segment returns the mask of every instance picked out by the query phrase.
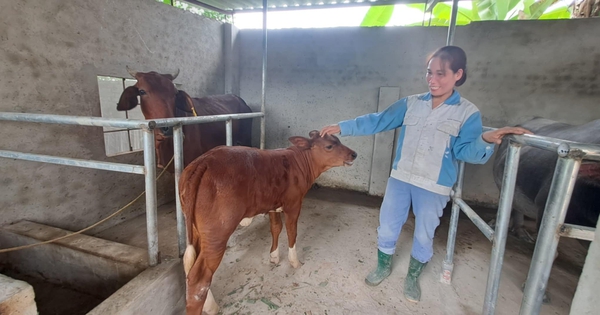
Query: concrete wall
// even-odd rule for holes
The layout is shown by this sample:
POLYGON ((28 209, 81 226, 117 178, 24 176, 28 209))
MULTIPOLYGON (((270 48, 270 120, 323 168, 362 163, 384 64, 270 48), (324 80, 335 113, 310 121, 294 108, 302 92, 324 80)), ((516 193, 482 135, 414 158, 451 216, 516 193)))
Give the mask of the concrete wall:
MULTIPOLYGON (((295 135, 307 135, 310 130, 368 113, 377 111, 379 87, 399 87, 401 96, 425 92, 427 88, 424 76, 426 55, 445 43, 447 28, 402 28, 377 29, 342 28, 328 29, 294 29, 269 31, 268 42, 269 46, 267 84, 267 148, 288 146, 287 137, 295 135)), ((467 51, 469 76, 466 84, 459 89, 462 95, 477 105, 482 113, 484 125, 495 127, 517 123, 537 115, 572 123, 583 123, 600 117, 598 108, 600 60, 600 41, 582 41, 583 34, 596 34, 600 29, 600 24, 593 20, 555 21, 482 22, 456 28, 455 44, 463 47, 467 51)), ((374 136, 345 138, 343 142, 358 152, 359 158, 352 168, 335 168, 322 175, 318 181, 324 185, 341 187, 368 192, 374 136)), ((261 32, 256 30, 241 30, 240 35, 241 43, 240 78, 241 95, 255 110, 260 108, 261 51, 261 32)), ((482 203, 495 203, 499 192, 492 181, 492 162, 482 166, 467 166, 465 198, 482 203)))
MULTIPOLYGON (((176 82, 192 96, 222 93, 224 88, 222 24, 154 1, 144 0, 115 1, 101 0, 86 0, 67 2, 58 0, 40 1, 31 0, 21 1, 0 0, 0 111, 89 116, 100 116, 100 108, 97 75, 129 77, 124 66, 129 65, 141 71, 169 72, 179 67, 181 71, 176 82)), ((25 219, 71 230, 83 228, 103 218, 128 202, 145 189, 143 176, 108 172, 38 163, 0 159, 0 225, 25 219)), ((143 164, 143 155, 139 153, 107 158, 104 149, 102 128, 0 122, 0 149, 105 161, 143 164)), ((172 176, 167 176, 158 185, 159 204, 174 199, 172 176)), ((122 217, 140 214, 145 207, 142 201, 122 217)))

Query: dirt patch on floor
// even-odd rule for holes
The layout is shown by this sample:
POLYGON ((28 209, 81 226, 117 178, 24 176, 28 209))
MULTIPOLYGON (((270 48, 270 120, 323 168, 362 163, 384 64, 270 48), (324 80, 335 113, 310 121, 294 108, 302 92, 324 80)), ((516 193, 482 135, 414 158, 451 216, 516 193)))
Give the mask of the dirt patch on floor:
MULTIPOLYGON (((369 287, 364 282, 365 275, 376 265, 376 242, 380 199, 359 193, 320 189, 310 192, 304 202, 298 225, 297 250, 301 265, 298 269, 293 269, 287 261, 287 237, 285 232, 281 234, 279 248, 281 257, 278 266, 269 262, 270 235, 268 216, 258 216, 249 227, 239 227, 228 242, 228 248, 222 262, 213 279, 212 290, 223 314, 375 314, 474 315, 482 312, 492 245, 469 220, 462 216, 459 220, 452 285, 446 285, 439 282, 445 252, 450 211, 446 211, 436 234, 433 258, 424 271, 420 281, 423 292, 421 303, 415 304, 404 300, 402 288, 409 262, 415 218, 410 216, 401 234, 393 260, 393 271, 390 277, 376 287, 369 287)), ((585 248, 575 240, 562 238, 559 247, 559 256, 553 268, 549 282, 549 292, 553 302, 542 307, 541 314, 568 314, 585 257, 585 248)), ((522 297, 521 285, 525 281, 534 246, 511 237, 508 240, 496 312, 500 315, 518 314, 522 297)), ((159 208, 159 242, 162 255, 177 257, 176 227, 174 205, 159 208)), ((142 217, 106 231, 97 236, 145 248, 145 223, 142 217)), ((485 220, 495 218, 494 210, 476 209, 485 220)))

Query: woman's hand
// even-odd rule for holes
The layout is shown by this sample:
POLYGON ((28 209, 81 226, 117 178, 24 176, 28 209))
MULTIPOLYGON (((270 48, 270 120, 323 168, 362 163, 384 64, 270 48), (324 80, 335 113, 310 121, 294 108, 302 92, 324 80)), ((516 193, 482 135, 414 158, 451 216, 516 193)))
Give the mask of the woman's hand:
POLYGON ((502 139, 505 135, 512 134, 520 135, 525 134, 533 134, 532 132, 526 129, 519 127, 502 127, 504 128, 499 128, 495 130, 491 131, 484 132, 482 136, 483 140, 489 143, 501 144, 502 139))
POLYGON ((323 127, 320 132, 320 136, 322 137, 326 135, 330 135, 337 134, 341 132, 341 130, 338 124, 333 124, 335 125, 331 125, 323 127))

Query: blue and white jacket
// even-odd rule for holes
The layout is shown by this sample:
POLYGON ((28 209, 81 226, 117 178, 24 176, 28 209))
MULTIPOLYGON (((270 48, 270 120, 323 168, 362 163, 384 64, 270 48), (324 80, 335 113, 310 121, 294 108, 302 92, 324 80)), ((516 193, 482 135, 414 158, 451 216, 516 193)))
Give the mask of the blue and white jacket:
POLYGON ((457 179, 458 166, 457 159, 470 163, 482 164, 488 161, 494 151, 494 144, 485 142, 482 137, 482 124, 480 112, 476 106, 460 96, 459 92, 455 91, 446 101, 432 110, 432 95, 428 93, 410 96, 399 100, 381 112, 364 115, 352 120, 343 121, 339 123, 342 136, 357 136, 370 135, 401 127, 394 161, 392 166, 391 177, 438 194, 448 195, 457 179))

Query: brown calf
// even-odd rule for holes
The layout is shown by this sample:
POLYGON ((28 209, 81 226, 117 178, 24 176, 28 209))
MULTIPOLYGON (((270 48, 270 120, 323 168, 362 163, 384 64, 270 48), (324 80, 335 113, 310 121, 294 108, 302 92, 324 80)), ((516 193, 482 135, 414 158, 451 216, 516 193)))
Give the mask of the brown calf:
POLYGON ((217 314, 218 308, 209 289, 212 278, 223 257, 228 240, 242 219, 269 212, 273 242, 271 249, 271 262, 278 262, 278 238, 282 228, 281 214, 270 210, 281 208, 285 215, 285 221, 289 244, 289 260, 296 269, 299 265, 295 250, 298 220, 303 198, 319 175, 332 167, 352 164, 357 155, 354 151, 343 145, 337 137, 328 135, 321 138, 316 130, 310 132, 310 139, 299 136, 288 138, 293 145, 286 149, 266 150, 244 147, 218 147, 206 153, 189 164, 184 170, 180 179, 180 197, 187 228, 188 242, 184 257, 184 267, 187 277, 187 314, 201 314, 202 310, 209 314, 217 314))

